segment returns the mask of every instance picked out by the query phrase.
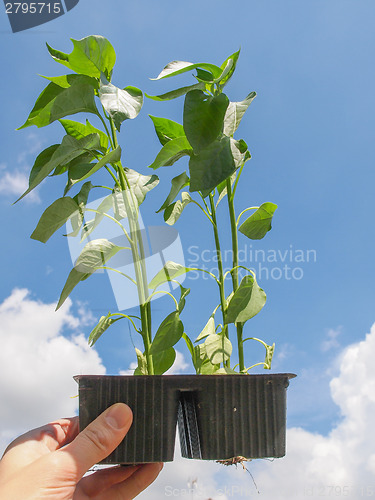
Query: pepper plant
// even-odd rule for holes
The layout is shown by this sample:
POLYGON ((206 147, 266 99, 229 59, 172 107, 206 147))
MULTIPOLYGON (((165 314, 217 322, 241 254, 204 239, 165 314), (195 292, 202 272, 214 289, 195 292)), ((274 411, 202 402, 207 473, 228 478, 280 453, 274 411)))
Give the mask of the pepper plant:
POLYGON ((92 346, 108 327, 118 321, 126 318, 142 338, 144 350, 136 349, 138 364, 135 374, 162 374, 172 366, 176 355, 173 347, 183 334, 184 329, 180 316, 185 304, 185 298, 189 291, 181 286, 181 297, 178 302, 172 294, 175 308, 162 322, 153 337, 151 326, 151 300, 153 296, 149 289, 145 261, 145 251, 139 221, 139 207, 149 191, 156 187, 159 181, 157 175, 144 175, 122 165, 123 152, 118 142, 118 134, 124 121, 136 117, 143 106, 143 92, 132 85, 121 89, 111 82, 116 58, 115 51, 109 41, 100 36, 89 36, 80 40, 72 40, 74 48, 70 54, 55 50, 47 44, 48 51, 54 60, 68 68, 69 73, 62 76, 46 77, 48 84, 39 96, 30 114, 21 129, 34 125, 40 128, 59 120, 65 133, 60 143, 49 146, 38 155, 30 172, 29 186, 20 199, 27 195, 42 182, 54 177, 64 176, 66 180, 64 192, 43 213, 31 237, 44 243, 69 220, 73 229, 68 237, 80 236, 83 241, 88 240, 68 277, 57 305, 58 310, 78 283, 87 279, 98 270, 106 270, 119 273, 132 281, 138 294, 139 314, 134 316, 118 312, 102 316, 90 335, 89 342, 92 346), (120 228, 125 244, 120 246, 105 238, 91 239, 90 235, 101 223, 105 218, 120 228), (131 252, 134 269, 134 278, 110 266, 108 262, 117 253, 131 252), (96 192, 106 193, 99 205, 93 208, 88 199, 96 192), (78 113, 84 113, 92 118, 84 123, 67 118, 78 113), (107 174, 108 184, 95 184, 99 171, 107 174))
MULTIPOLYGON (((217 274, 209 273, 218 285, 219 304, 210 316, 206 325, 193 343, 185 332, 183 336, 189 348, 197 373, 209 374, 216 373, 234 373, 237 366, 240 373, 247 373, 253 366, 262 365, 269 370, 275 346, 253 337, 244 338, 244 327, 246 322, 260 312, 266 301, 266 294, 257 283, 255 273, 247 267, 239 263, 239 252, 238 233, 253 240, 262 239, 271 228, 272 218, 277 206, 269 202, 243 209, 237 217, 235 209, 235 196, 245 164, 252 157, 244 140, 237 140, 233 137, 246 111, 257 94, 251 91, 242 102, 231 102, 223 90, 235 71, 239 55, 239 50, 226 59, 220 67, 207 63, 194 64, 181 61, 173 61, 166 66, 155 80, 160 80, 196 70, 195 84, 178 88, 161 95, 149 97, 160 102, 184 96, 183 123, 178 123, 169 119, 151 116, 158 137, 162 147, 151 166, 155 170, 161 167, 171 166, 183 156, 189 156, 188 173, 184 171, 172 179, 170 193, 158 211, 163 211, 166 224, 175 224, 188 204, 196 204, 212 228, 217 258, 217 274), (251 339, 261 342, 266 350, 265 361, 247 367, 244 357, 244 343, 251 339), (230 231, 233 260, 230 271, 224 273, 220 235, 220 229, 230 231), (235 326, 239 365, 231 367, 232 344, 229 330, 235 326), (217 213, 218 205, 226 199, 230 223, 229 229, 219 218, 217 213), (240 270, 244 275, 240 282, 240 270), (231 283, 228 291, 228 279, 231 283), (180 192, 181 196, 175 201, 180 192)), ((167 262, 164 269, 150 282, 153 288, 167 280, 173 279, 194 269, 172 262, 167 262)))

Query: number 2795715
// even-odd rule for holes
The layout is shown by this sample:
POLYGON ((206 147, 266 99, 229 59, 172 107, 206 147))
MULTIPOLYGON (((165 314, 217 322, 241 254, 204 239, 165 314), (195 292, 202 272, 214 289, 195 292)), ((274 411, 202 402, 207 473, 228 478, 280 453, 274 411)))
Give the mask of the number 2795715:
POLYGON ((49 13, 57 14, 61 13, 62 9, 60 2, 34 2, 30 3, 20 2, 9 2, 5 4, 6 12, 8 14, 36 14, 49 13))

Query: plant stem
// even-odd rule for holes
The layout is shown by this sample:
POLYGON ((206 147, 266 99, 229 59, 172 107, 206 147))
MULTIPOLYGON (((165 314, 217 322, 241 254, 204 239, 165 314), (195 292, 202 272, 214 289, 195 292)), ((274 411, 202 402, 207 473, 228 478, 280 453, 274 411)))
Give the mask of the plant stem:
MULTIPOLYGON (((233 292, 235 293, 238 288, 238 240, 237 227, 234 204, 234 193, 232 193, 231 179, 229 177, 226 181, 227 189, 227 195, 230 220, 232 241, 233 261, 233 269, 231 274, 232 276, 233 292)), ((238 352, 239 362, 239 367, 241 373, 245 370, 244 358, 243 341, 243 323, 236 323, 237 335, 238 352)))
MULTIPOLYGON (((219 278, 218 281, 220 293, 220 300, 222 312, 223 322, 223 337, 228 337, 228 327, 225 321, 226 311, 226 300, 225 296, 224 275, 220 244, 217 222, 215 204, 214 199, 212 193, 210 193, 209 196, 210 201, 211 213, 213 224, 214 235, 216 250, 218 265, 219 278)), ((228 359, 224 364, 225 366, 230 367, 230 360, 228 359)))
MULTIPOLYGON (((153 375, 154 371, 152 357, 150 350, 152 341, 151 324, 151 307, 148 298, 148 286, 145 262, 145 255, 141 231, 140 230, 138 218, 138 206, 133 197, 127 177, 123 167, 121 161, 117 163, 119 180, 128 217, 131 239, 132 240, 131 247, 134 265, 139 301, 142 330, 142 335, 147 363, 148 374, 153 375)), ((118 146, 116 132, 113 120, 110 117, 110 123, 113 140, 113 144, 115 148, 118 146)))

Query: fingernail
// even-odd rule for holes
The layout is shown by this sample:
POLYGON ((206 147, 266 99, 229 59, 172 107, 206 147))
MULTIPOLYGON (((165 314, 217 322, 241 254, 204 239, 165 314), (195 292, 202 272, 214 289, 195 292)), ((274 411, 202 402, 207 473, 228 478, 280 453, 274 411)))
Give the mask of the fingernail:
POLYGON ((105 419, 108 425, 117 430, 124 428, 128 424, 131 417, 131 412, 130 408, 126 405, 122 403, 117 403, 110 408, 105 415, 105 419))

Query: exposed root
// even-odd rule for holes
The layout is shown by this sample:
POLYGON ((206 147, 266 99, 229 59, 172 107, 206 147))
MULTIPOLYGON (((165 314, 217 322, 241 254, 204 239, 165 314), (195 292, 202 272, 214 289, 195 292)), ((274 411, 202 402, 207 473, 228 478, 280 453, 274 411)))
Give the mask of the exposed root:
POLYGON ((244 462, 249 462, 253 459, 248 459, 244 457, 240 456, 236 456, 238 457, 234 457, 224 460, 217 460, 217 463, 219 463, 226 466, 241 464, 244 470, 247 470, 245 466, 244 467, 244 462))
POLYGON ((251 477, 254 484, 256 490, 259 495, 261 491, 259 491, 256 483, 252 474, 249 469, 245 468, 244 462, 250 462, 253 460, 240 456, 236 456, 238 457, 233 457, 229 459, 223 460, 217 460, 216 462, 226 466, 234 465, 237 467, 238 464, 241 464, 243 470, 249 473, 251 477))

